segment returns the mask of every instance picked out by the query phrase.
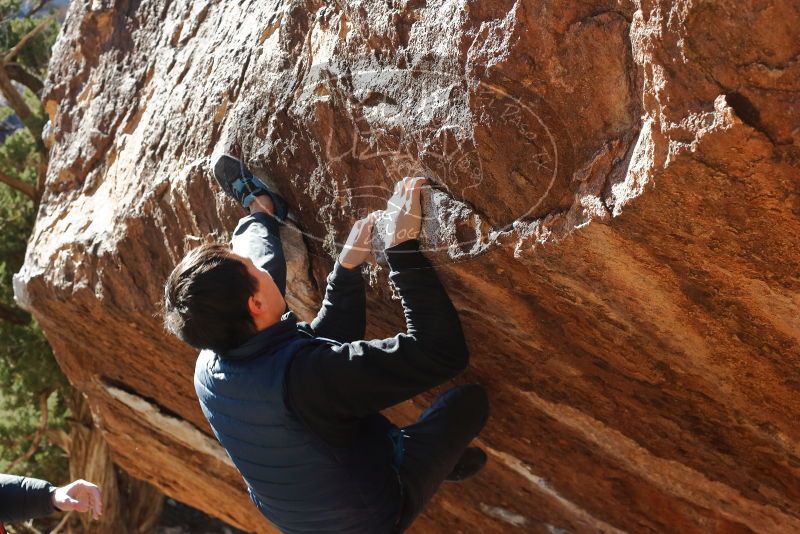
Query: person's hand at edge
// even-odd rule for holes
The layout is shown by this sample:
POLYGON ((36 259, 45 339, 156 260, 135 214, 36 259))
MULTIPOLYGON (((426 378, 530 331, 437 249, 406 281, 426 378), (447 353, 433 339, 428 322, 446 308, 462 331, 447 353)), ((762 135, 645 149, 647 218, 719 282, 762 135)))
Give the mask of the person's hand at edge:
POLYGON ((407 177, 395 184, 394 193, 387 203, 387 207, 383 216, 387 222, 386 226, 385 245, 387 249, 407 241, 413 240, 418 238, 421 226, 421 188, 428 184, 428 179, 423 177, 407 177))
POLYGON ((97 519, 103 514, 103 507, 101 491, 96 485, 84 480, 76 480, 65 486, 56 488, 52 495, 52 499, 54 507, 62 511, 77 511, 83 513, 91 511, 93 519, 97 519))
POLYGON ((382 215, 383 211, 376 211, 363 218, 358 220, 353 226, 347 240, 338 258, 339 263, 343 268, 352 269, 361 265, 368 257, 371 251, 372 235, 374 227, 375 221, 382 215))

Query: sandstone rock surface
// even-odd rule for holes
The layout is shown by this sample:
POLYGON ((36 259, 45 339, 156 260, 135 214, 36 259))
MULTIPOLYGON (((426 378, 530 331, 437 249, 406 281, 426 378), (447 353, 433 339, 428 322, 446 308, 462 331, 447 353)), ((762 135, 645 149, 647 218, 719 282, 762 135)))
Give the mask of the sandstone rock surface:
MULTIPOLYGON (((403 175, 425 174, 438 184, 426 198, 424 241, 462 317, 474 360, 464 379, 486 384, 494 412, 482 439, 491 461, 479 479, 441 492, 414 532, 800 532, 800 177, 800 6, 792 0, 668 0, 311 1, 74 0, 56 46, 44 98, 51 121, 46 134, 53 164, 25 265, 17 278, 17 297, 34 311, 70 380, 86 394, 119 464, 167 494, 252 532, 270 532, 199 412, 191 382, 195 353, 163 332, 157 314, 164 278, 184 252, 205 239, 225 239, 240 212, 215 186, 207 170, 211 153, 226 150, 239 154, 296 205, 295 224, 285 235, 290 258, 290 304, 303 317, 312 313, 336 247, 360 212, 378 207, 392 183, 403 175)), ((402 323, 382 266, 371 269, 370 335, 391 335, 402 323)), ((394 409, 398 421, 409 421, 430 396, 394 409)))

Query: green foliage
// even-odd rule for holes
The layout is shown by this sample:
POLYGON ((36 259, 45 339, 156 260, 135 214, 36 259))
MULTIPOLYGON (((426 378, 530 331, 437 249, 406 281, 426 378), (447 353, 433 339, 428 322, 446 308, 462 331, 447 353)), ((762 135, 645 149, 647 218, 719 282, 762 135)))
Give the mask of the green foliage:
MULTIPOLYGON (((56 388, 49 400, 49 428, 64 428, 66 412, 62 393, 67 385, 41 332, 34 321, 22 326, 0 320, 0 472, 13 460, 23 455, 30 447, 31 439, 19 439, 34 434, 39 424, 38 396, 45 390, 56 388)), ((29 198, 8 187, 0 185, 0 303, 13 306, 12 276, 22 266, 27 240, 34 223, 34 207, 29 198)), ((38 158, 32 138, 26 129, 21 129, 8 136, 0 148, 0 171, 30 183, 35 182, 36 174, 33 169, 38 158)), ((32 458, 18 466, 14 471, 53 480, 64 480, 67 476, 67 462, 63 452, 45 443, 32 458)))
MULTIPOLYGON (((40 424, 39 398, 45 392, 52 391, 47 401, 49 429, 66 429, 65 393, 69 388, 42 333, 32 318, 27 324, 20 325, 0 320, 0 472, 30 449, 40 424)), ((14 307, 12 277, 23 265, 27 241, 35 221, 35 206, 29 197, 0 183, 0 305, 14 307)), ((41 160, 34 139, 27 129, 22 128, 8 135, 0 145, 0 172, 31 184, 36 184, 37 176, 36 169, 41 160)), ((65 481, 68 475, 67 456, 44 438, 32 457, 16 466, 14 472, 55 481, 65 481)), ((18 14, 30 8, 18 1, 0 0, 0 53, 13 47, 20 38, 41 22, 41 18, 17 18, 18 14)), ((58 30, 58 24, 52 23, 26 45, 16 61, 38 76, 45 75, 51 47, 58 30)), ((45 121, 37 97, 25 89, 23 96, 39 121, 45 121)), ((0 122, 14 114, 8 108, 0 107, 0 122)))
MULTIPOLYGON (((32 117, 28 119, 33 120, 36 127, 41 131, 46 123, 49 119, 44 110, 38 97, 29 89, 26 86, 21 92, 23 99, 32 113, 32 117)), ((29 135, 32 142, 33 138, 29 135)))
MULTIPOLYGON (((37 26, 48 13, 44 10, 35 16, 28 18, 17 17, 21 13, 26 13, 30 8, 27 2, 23 3, 18 0, 0 0, 0 54, 14 47, 24 35, 37 26)), ((55 19, 52 23, 27 44, 15 60, 33 73, 41 77, 45 75, 50 56, 50 51, 60 28, 55 19)))

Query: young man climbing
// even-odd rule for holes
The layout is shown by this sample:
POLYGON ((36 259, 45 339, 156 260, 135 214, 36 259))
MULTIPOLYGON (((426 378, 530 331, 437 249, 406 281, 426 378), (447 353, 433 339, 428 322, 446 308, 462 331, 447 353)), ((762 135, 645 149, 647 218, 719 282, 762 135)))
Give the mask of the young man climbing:
POLYGON ((212 166, 219 185, 249 211, 234 230, 231 247, 207 244, 188 253, 165 282, 165 327, 201 351, 193 378, 201 406, 214 432, 246 482, 251 498, 262 513, 284 533, 401 533, 412 523, 444 480, 462 481, 480 470, 487 458, 481 449, 467 446, 487 422, 489 401, 483 388, 476 385, 457 386, 439 396, 414 424, 400 429, 379 412, 453 378, 468 365, 468 353, 458 316, 429 261, 420 253, 417 239, 421 220, 420 191, 426 180, 408 177, 397 184, 386 208, 356 222, 327 280, 326 292, 319 312, 311 324, 300 323, 285 303, 286 266, 278 230, 288 214, 285 199, 271 191, 235 158, 221 155, 212 166), (407 331, 386 339, 365 341, 366 291, 360 268, 370 253, 373 225, 379 216, 387 221, 386 252, 393 282, 401 295, 407 331))

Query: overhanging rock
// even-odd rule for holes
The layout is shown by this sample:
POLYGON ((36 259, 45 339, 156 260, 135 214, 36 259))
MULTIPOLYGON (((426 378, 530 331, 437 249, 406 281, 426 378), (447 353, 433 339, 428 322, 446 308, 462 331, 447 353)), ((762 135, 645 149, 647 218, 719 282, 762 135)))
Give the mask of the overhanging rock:
MULTIPOLYGON (((494 413, 481 440, 491 456, 486 472, 472 482, 442 491, 416 526, 417 532, 599 532, 800 532, 800 295, 800 191, 798 183, 800 104, 800 16, 796 2, 716 1, 424 2, 73 1, 54 53, 44 99, 51 121, 46 134, 51 153, 47 187, 24 267, 17 277, 18 296, 34 311, 72 384, 85 392, 119 464, 169 495, 250 531, 269 532, 199 412, 191 381, 195 352, 163 333, 157 313, 164 279, 184 253, 203 239, 224 239, 240 213, 211 181, 207 162, 214 151, 233 151, 280 190, 295 208, 296 221, 285 233, 290 263, 290 305, 303 317, 312 313, 334 251, 356 217, 379 207, 395 180, 407 175, 429 175, 437 185, 425 199, 424 243, 464 320, 473 366, 463 379, 487 384, 494 413)), ((370 295, 370 335, 391 335, 402 323, 382 267, 374 267, 370 295)), ((399 422, 409 421, 429 396, 392 411, 399 422)))

